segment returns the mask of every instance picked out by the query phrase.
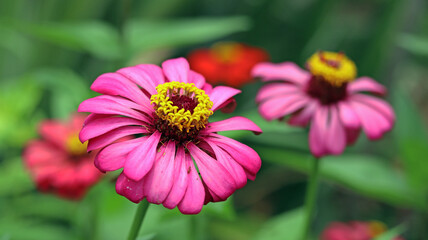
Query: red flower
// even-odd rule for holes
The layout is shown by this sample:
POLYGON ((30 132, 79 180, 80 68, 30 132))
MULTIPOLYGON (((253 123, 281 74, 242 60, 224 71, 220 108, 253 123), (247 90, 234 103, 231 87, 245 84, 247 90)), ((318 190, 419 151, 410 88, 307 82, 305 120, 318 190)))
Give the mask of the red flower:
POLYGON ((87 115, 74 114, 69 121, 64 123, 59 121, 51 120, 42 121, 38 129, 42 139, 33 140, 29 142, 24 151, 23 155, 24 163, 29 170, 40 191, 45 192, 52 192, 62 197, 76 200, 82 198, 90 186, 94 185, 100 178, 101 174, 98 169, 94 166, 93 160, 96 154, 95 152, 88 154, 86 150, 87 143, 83 144, 79 141, 78 135, 87 115))
POLYGON ((223 84, 233 87, 237 87, 238 88, 252 81, 251 70, 256 63, 264 62, 269 59, 267 52, 260 48, 253 47, 240 43, 224 42, 226 43, 218 43, 214 45, 209 49, 197 49, 189 54, 188 59, 191 69, 201 74, 206 78, 207 82, 214 85, 223 84))

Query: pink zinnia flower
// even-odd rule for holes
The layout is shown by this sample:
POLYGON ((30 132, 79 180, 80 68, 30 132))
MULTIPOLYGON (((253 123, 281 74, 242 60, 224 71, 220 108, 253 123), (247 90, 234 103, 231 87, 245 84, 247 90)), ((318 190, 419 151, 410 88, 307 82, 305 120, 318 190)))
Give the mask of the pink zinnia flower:
POLYGON ((82 198, 88 189, 98 181, 102 175, 94 165, 93 161, 95 153, 88 154, 86 151, 86 143, 82 144, 79 140, 78 135, 85 119, 87 115, 74 114, 68 122, 62 122, 54 120, 47 120, 40 123, 39 132, 43 139, 34 140, 30 141, 26 147, 23 154, 23 159, 26 166, 29 170, 40 191, 45 192, 52 192, 62 197, 76 200, 82 198))
MULTIPOLYGON (((328 225, 326 229, 322 232, 321 236, 321 240, 369 240, 374 239, 382 234, 387 231, 387 227, 381 222, 376 221, 364 222, 356 221, 352 221, 348 223, 334 222, 328 225)), ((399 237, 395 237, 394 240, 404 240, 403 238, 399 237)))
POLYGON ((370 140, 375 140, 381 138, 383 134, 391 129, 395 120, 394 111, 388 103, 376 97, 361 93, 367 92, 377 95, 384 95, 386 91, 385 87, 368 77, 361 77, 356 79, 356 65, 342 53, 318 52, 308 60, 307 65, 309 72, 302 69, 292 62, 285 62, 280 64, 264 63, 258 64, 253 70, 253 77, 260 77, 265 81, 271 82, 262 87, 257 96, 256 101, 259 105, 259 112, 267 120, 281 119, 288 115, 292 115, 288 120, 288 124, 305 127, 310 122, 309 146, 313 156, 320 157, 331 154, 338 155, 342 153, 346 146, 355 142, 362 128, 370 140))
POLYGON ((254 180, 261 165, 260 157, 253 149, 232 139, 217 134, 217 132, 232 130, 250 130, 260 134, 260 128, 248 119, 241 117, 235 117, 217 122, 208 122, 209 116, 219 109, 232 110, 234 102, 232 97, 241 91, 232 88, 220 86, 212 88, 201 75, 189 69, 189 64, 183 57, 166 61, 162 64, 162 68, 149 64, 143 64, 132 67, 123 68, 114 73, 107 73, 100 76, 92 84, 91 89, 103 95, 86 100, 78 107, 80 112, 92 112, 80 133, 81 142, 89 140, 88 150, 102 149, 95 158, 95 165, 102 171, 113 171, 124 168, 116 183, 116 191, 130 200, 137 203, 146 198, 150 203, 161 204, 170 209, 177 207, 183 214, 194 214, 200 212, 204 203, 222 201, 226 200, 235 190, 243 187, 249 179, 254 180), (112 143, 116 138, 140 133, 139 138, 119 143, 112 143))

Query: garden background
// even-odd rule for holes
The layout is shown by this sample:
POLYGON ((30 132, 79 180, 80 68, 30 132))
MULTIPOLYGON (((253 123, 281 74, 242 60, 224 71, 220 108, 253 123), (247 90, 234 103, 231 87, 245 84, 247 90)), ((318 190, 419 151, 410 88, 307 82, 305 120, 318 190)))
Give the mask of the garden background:
MULTIPOLYGON (((387 234, 399 233, 408 240, 428 239, 428 137, 426 129, 428 121, 428 2, 424 0, 303 0, 299 1, 265 0, 230 1, 226 0, 158 0, 154 1, 72 0, 65 1, 43 0, 2 0, 0 4, 0 240, 17 239, 125 239, 137 206, 116 193, 114 187, 115 174, 108 174, 80 201, 71 201, 38 192, 22 162, 21 154, 26 143, 37 136, 37 124, 45 118, 67 119, 82 100, 97 95, 88 88, 95 78, 105 72, 111 72, 123 67, 143 63, 159 64, 166 59, 187 55, 191 50, 210 46, 219 41, 236 41, 263 48, 270 54, 272 62, 293 61, 303 67, 306 59, 318 50, 342 51, 356 62, 359 76, 371 76, 389 89, 387 101, 391 103, 397 115, 397 121, 392 131, 379 141, 371 142, 362 134, 357 143, 340 156, 323 158, 314 229, 318 235, 332 221, 377 220, 386 224, 392 231, 387 234)), ((247 239, 297 239, 303 221, 302 208, 311 158, 307 142, 307 129, 293 128, 282 122, 267 122, 258 114, 254 98, 262 83, 256 81, 243 87, 237 98, 238 107, 232 115, 245 116, 257 123, 265 133, 258 136, 238 131, 226 133, 254 148, 262 158, 262 168, 254 182, 239 190, 226 202, 208 204, 199 215, 189 216, 153 204, 148 211, 139 239, 188 239, 193 234, 198 239, 242 240, 247 239)), ((214 119, 222 119, 224 115, 214 115, 214 119)))

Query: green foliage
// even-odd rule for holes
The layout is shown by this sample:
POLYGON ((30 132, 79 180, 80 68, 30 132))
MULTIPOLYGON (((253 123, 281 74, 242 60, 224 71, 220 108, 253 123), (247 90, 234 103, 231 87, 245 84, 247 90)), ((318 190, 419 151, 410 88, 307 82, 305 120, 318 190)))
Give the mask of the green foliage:
POLYGON ((36 23, 20 23, 18 28, 29 34, 42 40, 47 41, 53 44, 68 48, 75 50, 88 52, 97 57, 110 60, 118 59, 124 56, 122 51, 118 32, 111 26, 102 22, 90 21, 92 22, 68 23, 62 23, 56 22, 40 24, 36 23))
POLYGON ((220 38, 233 33, 249 29, 249 20, 245 17, 228 17, 224 18, 206 18, 182 20, 160 21, 149 21, 139 20, 129 21, 125 29, 125 35, 131 52, 138 52, 162 48, 167 48, 180 46, 199 43, 220 38))
POLYGON ((402 225, 400 225, 396 227, 391 229, 377 237, 373 240, 394 240, 395 237, 397 237, 405 231, 405 227, 402 225))
POLYGON ((424 57, 428 56, 428 37, 424 37, 410 34, 402 34, 398 37, 397 41, 397 45, 411 53, 415 55, 426 56, 424 57))
POLYGON ((303 228, 304 218, 304 209, 297 209, 282 214, 271 219, 264 224, 256 235, 251 239, 256 240, 261 240, 265 239, 276 240, 295 240, 301 238, 303 228))
MULTIPOLYGON (((393 204, 401 206, 405 206, 422 207, 424 204, 416 193, 411 191, 402 175, 389 164, 383 160, 372 156, 364 155, 344 155, 335 157, 326 157, 321 159, 321 176, 328 180, 353 190, 361 194, 393 204)), ((263 160, 283 165, 307 174, 310 170, 310 161, 316 160, 308 154, 296 153, 265 147, 255 147, 263 157, 263 160)))

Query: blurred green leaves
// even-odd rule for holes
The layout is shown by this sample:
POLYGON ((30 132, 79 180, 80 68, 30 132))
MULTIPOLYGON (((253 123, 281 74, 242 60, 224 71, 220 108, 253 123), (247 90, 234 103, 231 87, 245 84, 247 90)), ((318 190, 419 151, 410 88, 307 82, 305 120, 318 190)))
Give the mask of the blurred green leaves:
POLYGON ((302 234, 303 229, 304 217, 304 209, 297 209, 295 210, 289 211, 273 218, 266 222, 252 239, 255 240, 262 240, 266 239, 273 240, 295 240, 300 238, 302 234))
POLYGON ((250 26, 249 18, 243 17, 225 17, 223 18, 205 18, 181 20, 157 21, 151 21, 137 20, 129 21, 125 29, 125 36, 131 52, 140 52, 159 48, 183 46, 189 44, 194 44, 220 38, 236 32, 248 30, 250 26))
POLYGON ((199 43, 223 37, 236 32, 248 30, 250 26, 248 18, 240 16, 236 17, 210 18, 203 18, 179 20, 150 21, 148 20, 132 20, 127 22, 124 28, 124 35, 122 40, 118 30, 105 23, 96 21, 69 23, 61 22, 39 23, 24 23, 20 22, 16 24, 18 29, 37 38, 62 47, 80 51, 87 52, 99 58, 109 60, 124 59, 128 59, 139 53, 160 48, 167 48, 199 43))
POLYGON ((415 190, 419 191, 422 196, 426 196, 428 192, 428 188, 427 184, 428 178, 428 165, 426 161, 426 156, 428 156, 428 135, 425 126, 421 120, 422 118, 413 102, 407 94, 400 88, 400 84, 397 84, 393 96, 393 103, 397 116, 397 122, 394 133, 396 137, 397 144, 399 148, 400 155, 406 170, 408 178, 415 190))
MULTIPOLYGON (((406 183, 404 176, 384 160, 368 155, 344 155, 335 157, 326 157, 321 160, 321 176, 326 179, 346 187, 366 196, 380 200, 392 204, 402 206, 411 206, 419 208, 423 208, 424 204, 421 198, 412 191, 406 183)), ((263 160, 286 166, 303 173, 308 173, 310 170, 310 161, 314 161, 310 154, 306 154, 265 147, 256 147, 263 159, 263 160)))
POLYGON ((87 22, 69 23, 59 22, 53 23, 21 23, 18 25, 21 30, 31 35, 40 39, 59 46, 69 48, 75 50, 88 52, 100 58, 111 60, 120 58, 122 55, 122 51, 118 32, 111 26, 102 22, 87 22))
POLYGON ((401 34, 397 39, 397 45, 411 53, 415 55, 424 56, 428 56, 428 37, 423 37, 415 35, 409 34, 401 34))

